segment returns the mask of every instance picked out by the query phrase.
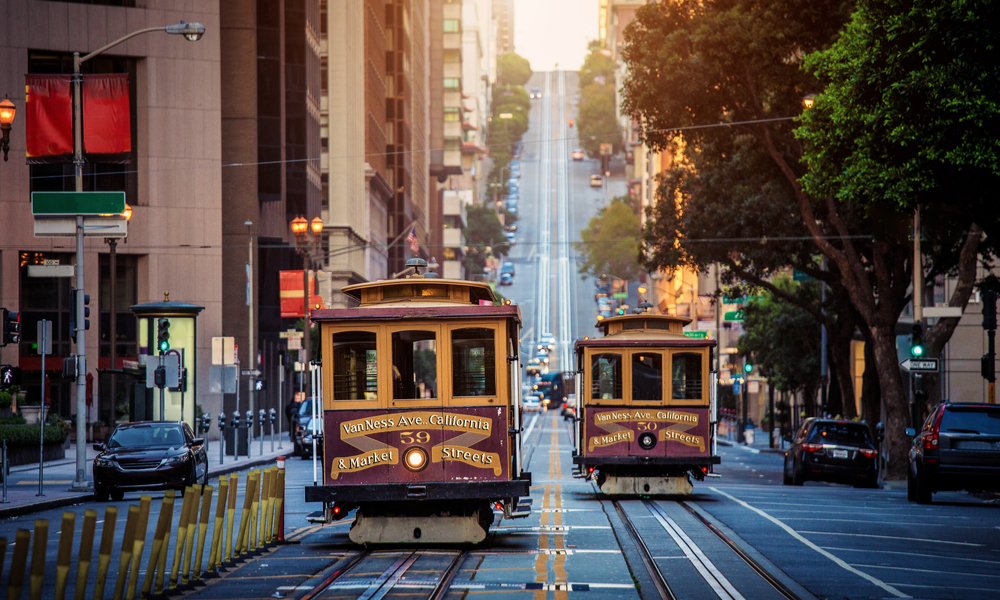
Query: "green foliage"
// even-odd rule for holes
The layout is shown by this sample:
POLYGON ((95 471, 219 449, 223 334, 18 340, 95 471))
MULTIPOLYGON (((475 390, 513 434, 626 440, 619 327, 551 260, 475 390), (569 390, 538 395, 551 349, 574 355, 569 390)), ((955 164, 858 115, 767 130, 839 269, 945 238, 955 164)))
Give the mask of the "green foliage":
POLYGON ((615 98, 614 85, 608 84, 592 83, 582 89, 579 109, 578 128, 579 138, 581 146, 592 158, 599 155, 600 143, 612 143, 614 153, 620 152, 622 147, 622 135, 615 111, 615 98))
POLYGON ((486 205, 470 205, 467 210, 467 225, 463 230, 468 248, 466 252, 466 267, 469 274, 478 275, 482 273, 485 266, 486 258, 491 255, 500 256, 508 254, 510 250, 503 228, 493 209, 486 205))
POLYGON ((796 132, 804 147, 809 171, 802 180, 807 191, 816 196, 831 195, 845 201, 860 200, 886 208, 910 211, 916 204, 945 204, 982 228, 994 252, 1000 245, 1000 207, 992 192, 1000 183, 1000 137, 990 133, 1000 130, 1000 12, 991 0, 878 0, 861 2, 844 32, 831 47, 808 56, 805 67, 826 85, 796 132))
POLYGON ((501 85, 506 85, 523 86, 528 82, 533 73, 528 60, 513 52, 509 52, 501 54, 497 58, 497 83, 501 85))
POLYGON ((575 252, 579 255, 578 272, 593 276, 605 274, 627 280, 637 279, 641 271, 638 259, 640 240, 640 221, 627 197, 619 197, 614 199, 595 216, 591 218, 587 227, 580 233, 581 241, 573 244, 575 252))
MULTIPOLYGON (((753 363, 777 389, 787 392, 816 390, 820 383, 820 327, 818 322, 804 309, 766 291, 761 300, 752 300, 744 307, 745 321, 745 332, 739 339, 737 346, 742 355, 753 355, 753 363)), ((808 284, 798 284, 785 274, 774 279, 774 284, 781 290, 790 294, 803 293, 812 296, 814 302, 818 302, 818 285, 814 283, 808 284)))
POLYGON ((11 408, 13 401, 13 396, 10 392, 6 391, 0 391, 0 409, 7 409, 11 408))
POLYGON ((23 415, 15 414, 9 417, 4 417, 0 418, 0 425, 22 425, 27 423, 23 415))
MULTIPOLYGON (((4 425, 0 427, 0 440, 6 440, 8 447, 21 446, 37 446, 39 442, 39 427, 36 425, 4 425)), ((63 444, 67 438, 68 434, 67 430, 61 427, 53 425, 48 425, 43 428, 43 441, 47 444, 63 444)))
POLYGON ((615 73, 615 62, 611 57, 604 54, 598 49, 594 49, 586 56, 583 64, 579 72, 579 87, 583 88, 592 84, 595 77, 604 77, 604 84, 613 84, 615 73))
POLYGON ((513 156, 513 145, 520 140, 528 128, 528 116, 530 109, 530 100, 527 93, 522 87, 504 86, 496 85, 493 90, 492 115, 489 131, 489 142, 492 167, 487 181, 502 185, 501 194, 505 196, 508 192, 506 181, 509 175, 507 168, 513 156), (500 119, 498 115, 508 113, 513 117, 509 119, 500 119))

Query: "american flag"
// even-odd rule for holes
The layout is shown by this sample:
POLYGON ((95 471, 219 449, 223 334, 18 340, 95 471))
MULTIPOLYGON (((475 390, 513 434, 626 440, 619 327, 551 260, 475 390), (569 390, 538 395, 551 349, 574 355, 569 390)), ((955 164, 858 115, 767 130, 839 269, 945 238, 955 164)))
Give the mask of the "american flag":
POLYGON ((407 235, 406 239, 409 244, 410 250, 414 253, 419 252, 419 243, 417 238, 415 234, 415 228, 411 228, 411 232, 407 235))

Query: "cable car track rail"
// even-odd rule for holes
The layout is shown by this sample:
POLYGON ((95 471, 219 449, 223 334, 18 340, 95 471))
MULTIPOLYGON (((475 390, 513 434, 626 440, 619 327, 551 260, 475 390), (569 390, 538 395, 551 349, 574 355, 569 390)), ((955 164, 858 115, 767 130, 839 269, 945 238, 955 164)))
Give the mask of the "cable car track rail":
POLYGON ((412 596, 415 589, 430 589, 426 600, 440 600, 446 596, 462 562, 467 555, 466 551, 426 550, 389 550, 361 551, 346 564, 296 600, 320 600, 326 593, 335 591, 342 595, 349 590, 358 590, 358 600, 380 600, 403 587, 406 594, 412 596), (407 579, 407 573, 420 559, 441 557, 452 554, 451 559, 439 574, 428 573, 426 568, 421 569, 419 575, 407 579), (373 579, 366 577, 365 566, 371 564, 372 572, 381 572, 373 579), (379 564, 394 555, 395 559, 387 567, 379 564))

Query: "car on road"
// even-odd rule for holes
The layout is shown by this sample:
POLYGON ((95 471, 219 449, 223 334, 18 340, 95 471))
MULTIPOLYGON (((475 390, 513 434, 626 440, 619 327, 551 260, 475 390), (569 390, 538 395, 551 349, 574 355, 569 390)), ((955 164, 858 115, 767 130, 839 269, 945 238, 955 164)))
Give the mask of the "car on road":
POLYGON ((111 498, 119 502, 127 491, 165 489, 183 490, 188 486, 208 483, 208 457, 204 439, 195 435, 187 423, 152 421, 140 421, 118 424, 105 442, 92 444, 99 453, 93 461, 95 500, 104 502, 111 498))
POLYGON ((1000 406, 980 403, 941 403, 930 413, 919 432, 909 427, 905 432, 914 439, 909 454, 907 499, 923 504, 931 504, 933 492, 952 490, 967 490, 1000 492, 1000 406))
POLYGON ((504 233, 507 240, 510 245, 515 245, 516 243, 516 237, 514 233, 509 231, 504 233))
POLYGON ((604 296, 599 296, 597 299, 597 303, 599 311, 611 311, 611 301, 608 297, 604 296))
POLYGON ((307 459, 312 458, 313 452, 313 438, 315 434, 317 452, 321 454, 323 445, 322 416, 315 418, 310 418, 305 427, 302 439, 302 451, 301 455, 303 459, 307 459))
MULTIPOLYGON (((303 452, 303 439, 306 433, 308 425, 313 416, 312 406, 308 400, 298 403, 294 417, 293 426, 291 430, 294 453, 297 456, 301 456, 303 452)), ((321 399, 313 397, 313 400, 316 404, 316 414, 320 415, 324 414, 321 399)))
POLYGON ((499 285, 508 286, 513 284, 513 276, 509 273, 501 273, 499 280, 499 285))
POLYGON ((590 180, 590 187, 594 188, 598 188, 602 187, 603 183, 603 179, 600 175, 591 175, 590 180))
POLYGON ((510 232, 515 232, 517 229, 517 225, 516 223, 512 223, 508 225, 504 225, 504 230, 510 232))
POLYGON ((522 413, 537 412, 541 412, 542 408, 541 398, 536 395, 528 395, 523 398, 522 403, 522 413))
MULTIPOLYGON (((517 207, 516 203, 511 206, 507 206, 507 211, 511 214, 516 216, 518 213, 517 207)), ((508 231, 504 232, 507 234, 511 234, 513 232, 508 231)))
POLYGON ((791 445, 785 454, 783 480, 784 485, 801 485, 808 480, 853 484, 857 487, 878 487, 878 454, 870 428, 865 423, 835 419, 808 418, 793 437, 791 445))
POLYGON ((541 90, 537 87, 533 87, 530 92, 529 94, 529 98, 532 99, 538 99, 542 98, 541 90))
POLYGON ((508 273, 512 276, 516 275, 514 263, 510 261, 504 261, 501 267, 501 273, 508 273))
POLYGON ((529 377, 539 375, 541 371, 542 365, 540 360, 536 358, 531 358, 526 367, 526 373, 529 377))
POLYGON ((564 420, 569 420, 575 418, 577 414, 576 403, 576 397, 574 393, 567 394, 567 395, 561 410, 564 420))
POLYGON ((582 161, 585 157, 585 152, 581 149, 575 149, 571 154, 572 159, 575 161, 582 161))

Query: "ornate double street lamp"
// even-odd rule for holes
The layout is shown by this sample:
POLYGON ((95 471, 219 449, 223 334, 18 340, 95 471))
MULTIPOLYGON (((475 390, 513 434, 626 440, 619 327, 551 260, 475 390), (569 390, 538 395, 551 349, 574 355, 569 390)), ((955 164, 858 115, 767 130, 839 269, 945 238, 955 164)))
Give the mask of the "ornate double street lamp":
MULTIPOLYGON (((77 330, 70 333, 76 337, 76 401, 77 409, 76 420, 77 442, 76 465, 76 477, 72 486, 73 491, 85 491, 90 489, 86 474, 86 375, 84 299, 84 219, 82 215, 76 215, 76 288, 82 291, 77 294, 75 307, 77 330)), ((82 91, 82 80, 81 65, 112 48, 136 36, 153 32, 165 32, 169 34, 183 35, 188 41, 198 41, 205 34, 205 27, 198 23, 182 23, 173 25, 145 28, 128 34, 84 56, 77 52, 73 54, 73 74, 72 81, 74 97, 73 102, 73 159, 75 175, 75 192, 83 191, 82 91)), ((112 338, 112 349, 116 342, 112 338)))
POLYGON ((2 139, 0 139, 0 149, 2 149, 4 161, 8 161, 9 143, 9 135, 16 112, 15 105, 8 98, 6 94, 4 100, 0 101, 0 132, 2 132, 2 139))
POLYGON ((303 307, 304 327, 303 331, 304 343, 304 356, 302 362, 305 371, 303 376, 304 380, 303 387, 306 393, 308 399, 312 392, 309 374, 311 354, 311 344, 309 306, 310 297, 309 274, 311 266, 311 257, 310 252, 318 249, 324 227, 323 219, 316 217, 309 222, 303 216, 298 216, 291 221, 290 228, 296 239, 296 248, 303 259, 303 307), (309 234, 311 230, 313 241, 309 242, 309 234))
MULTIPOLYGON (((116 258, 117 238, 105 238, 105 242, 109 245, 110 287, 110 318, 109 327, 110 349, 109 359, 110 363, 110 409, 113 416, 114 407, 117 406, 116 395, 117 355, 117 312, 116 308, 117 292, 117 263, 116 258)), ((122 215, 128 223, 132 215, 132 208, 126 203, 122 215)), ((98 418, 101 418, 99 404, 98 406, 98 418)))

